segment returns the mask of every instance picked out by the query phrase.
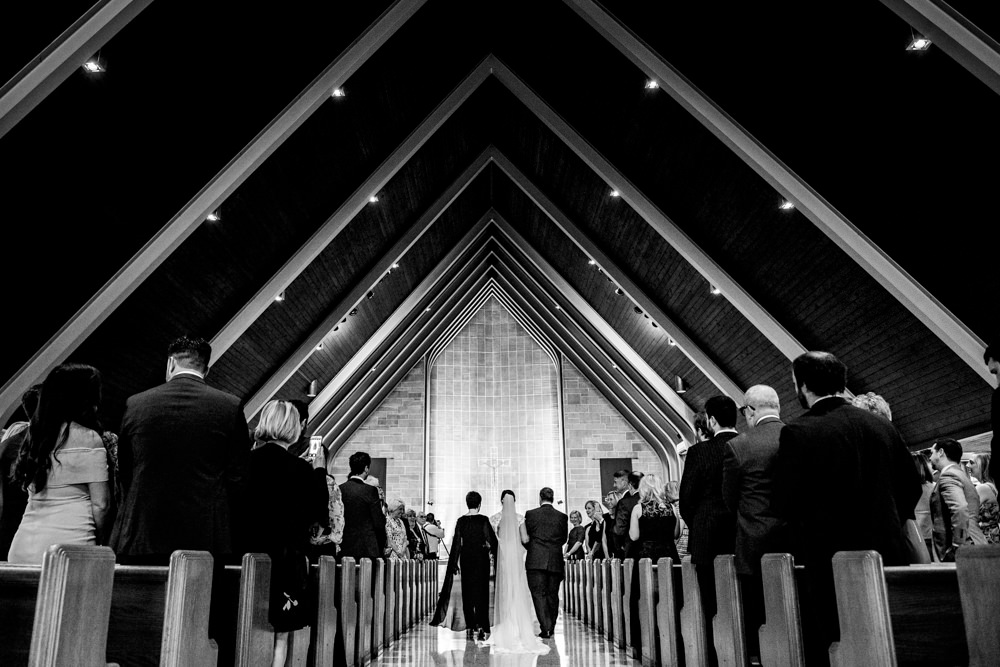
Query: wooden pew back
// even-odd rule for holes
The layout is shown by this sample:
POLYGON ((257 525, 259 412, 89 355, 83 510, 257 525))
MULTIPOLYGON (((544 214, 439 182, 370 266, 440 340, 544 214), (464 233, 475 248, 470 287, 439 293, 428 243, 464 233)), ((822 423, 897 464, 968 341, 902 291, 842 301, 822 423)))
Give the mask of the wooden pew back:
POLYGON ((967 546, 958 549, 956 557, 957 573, 965 624, 970 667, 985 667, 989 665, 1000 665, 1000 569, 1000 545, 967 546))
POLYGON ((720 664, 733 667, 747 667, 749 663, 746 646, 741 587, 735 568, 735 557, 731 554, 716 556, 714 560, 714 570, 717 601, 717 610, 713 622, 713 634, 716 654, 720 664))
POLYGON ((385 585, 386 561, 382 559, 376 559, 372 563, 373 612, 371 654, 372 658, 376 658, 381 654, 385 641, 386 619, 386 594, 385 585))
POLYGON ((660 664, 666 666, 682 664, 683 660, 679 610, 681 605, 681 564, 675 564, 671 558, 661 558, 655 566, 656 570, 655 580, 658 591, 655 616, 660 650, 660 664))
POLYGON ((623 573, 622 564, 619 559, 611 559, 610 563, 611 573, 611 586, 612 590, 611 603, 612 633, 612 637, 614 644, 620 648, 624 648, 625 644, 623 625, 624 621, 623 602, 624 597, 623 584, 623 573))
POLYGON ((683 639, 685 655, 685 665, 692 667, 701 667, 708 664, 708 645, 706 628, 698 581, 695 566, 691 562, 690 556, 686 556, 682 561, 682 583, 684 604, 681 613, 681 630, 683 639))
POLYGON ((805 663, 801 616, 794 558, 789 554, 765 554, 762 559, 762 573, 766 622, 759 628, 760 647, 762 663, 779 667, 803 667, 805 663))
POLYGON ((268 619, 271 560, 266 554, 245 554, 242 560, 240 581, 239 604, 237 616, 237 629, 235 647, 235 667, 265 667, 272 663, 271 656, 273 651, 274 633, 268 619))
POLYGON ((881 555, 874 551, 857 551, 853 552, 838 552, 832 560, 840 629, 840 641, 833 643, 829 650, 832 667, 845 667, 868 664, 872 667, 896 667, 896 657, 886 583, 883 572, 881 555))

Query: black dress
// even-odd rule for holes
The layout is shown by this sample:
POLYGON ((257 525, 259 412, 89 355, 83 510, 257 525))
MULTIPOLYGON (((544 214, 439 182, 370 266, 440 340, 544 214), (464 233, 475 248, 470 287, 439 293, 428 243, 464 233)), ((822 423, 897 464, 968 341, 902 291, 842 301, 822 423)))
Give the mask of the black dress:
POLYGON ((497 539, 488 517, 481 515, 462 515, 457 521, 445 577, 437 609, 430 625, 440 625, 447 616, 448 603, 451 595, 452 581, 457 568, 461 569, 462 600, 465 623, 469 629, 479 629, 490 632, 489 586, 490 582, 490 555, 497 552, 497 539))
POLYGON ((596 544, 596 549, 593 553, 593 559, 602 559, 606 558, 603 547, 602 540, 606 526, 606 522, 595 522, 591 522, 585 529, 588 531, 587 536, 587 542, 585 546, 588 553, 596 544))
POLYGON ((313 492, 315 478, 308 463, 290 453, 279 444, 266 443, 251 451, 247 503, 248 529, 243 542, 247 552, 268 554, 272 562, 269 620, 277 633, 308 626, 314 604, 308 585, 308 561, 309 531, 317 512, 318 500, 313 492))
POLYGON ((642 503, 642 513, 638 521, 640 534, 639 539, 633 546, 632 554, 638 560, 649 557, 655 565, 659 558, 669 557, 673 559, 675 564, 679 563, 679 557, 674 540, 674 536, 677 519, 670 505, 657 505, 653 503, 642 503))
POLYGON ((567 556, 568 560, 580 560, 584 558, 587 551, 588 546, 585 542, 585 536, 586 528, 582 526, 577 526, 570 530, 567 541, 567 552, 577 543, 584 543, 574 553, 567 556))

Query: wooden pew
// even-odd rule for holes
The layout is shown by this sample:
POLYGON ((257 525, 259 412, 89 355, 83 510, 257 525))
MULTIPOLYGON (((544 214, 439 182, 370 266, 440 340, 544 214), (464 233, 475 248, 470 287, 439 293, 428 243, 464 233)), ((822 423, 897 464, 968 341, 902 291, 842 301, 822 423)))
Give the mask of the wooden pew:
POLYGON ((339 622, 338 633, 347 663, 352 665, 356 652, 356 641, 358 626, 358 616, 356 588, 356 565, 354 559, 350 557, 344 557, 338 567, 340 571, 340 576, 336 578, 336 602, 339 622))
POLYGON ((572 564, 573 576, 573 613, 578 619, 583 619, 583 562, 579 561, 572 564))
POLYGON ((412 569, 410 560, 400 560, 402 595, 401 599, 402 605, 402 619, 401 632, 405 632, 409 630, 412 624, 412 620, 410 615, 412 591, 411 586, 412 569))
POLYGON ((272 661, 274 634, 268 619, 271 570, 271 559, 265 554, 245 554, 242 560, 235 651, 235 667, 267 667, 272 661))
POLYGON ((386 591, 385 587, 386 561, 380 558, 372 561, 372 579, 373 611, 371 657, 376 659, 381 653, 386 641, 386 591))
POLYGON ((360 665, 366 664, 370 661, 372 649, 373 619, 372 568, 372 561, 366 557, 359 560, 355 590, 358 615, 358 627, 356 639, 356 652, 355 664, 360 665))
POLYGON ((708 644, 703 609, 695 566, 691 563, 690 556, 686 556, 682 561, 682 582, 684 604, 681 613, 681 630, 684 646, 686 667, 703 667, 708 664, 708 644))
POLYGON ((656 627, 657 616, 656 609, 659 592, 656 578, 658 573, 655 569, 650 558, 644 558, 638 561, 637 574, 639 578, 639 592, 638 609, 640 633, 639 644, 641 648, 640 659, 644 667, 654 667, 658 664, 659 654, 659 637, 656 627))
POLYGON ((394 560, 383 560, 385 571, 384 586, 385 584, 385 593, 384 640, 383 644, 384 648, 388 648, 396 639, 395 623, 397 606, 397 599, 395 581, 396 574, 398 566, 394 560))
POLYGON ((611 585, 612 589, 611 604, 612 626, 612 635, 614 644, 620 648, 625 648, 625 638, 623 626, 624 620, 624 614, 622 605, 624 597, 623 584, 623 570, 621 561, 618 559, 611 559, 611 585))
POLYGON ((55 545, 44 554, 40 573, 31 639, 29 661, 32 666, 45 667, 63 665, 77 665, 81 667, 106 667, 106 648, 111 605, 115 555, 109 548, 68 545, 55 545))
POLYGON ((604 559, 599 561, 599 565, 601 574, 601 611, 602 623, 604 630, 604 634, 609 641, 613 641, 613 620, 611 616, 611 603, 613 595, 613 590, 611 578, 611 564, 610 560, 604 559))
POLYGON ((581 592, 581 605, 582 613, 580 617, 585 625, 590 625, 592 621, 592 612, 590 606, 591 599, 589 594, 591 574, 589 562, 584 561, 581 566, 580 578, 581 592))
POLYGON ((404 592, 403 594, 403 562, 398 560, 394 560, 394 573, 393 582, 395 603, 394 608, 393 635, 393 640, 397 641, 405 630, 403 626, 404 592))
POLYGON ((625 559, 622 563, 622 593, 623 627, 624 647, 628 652, 632 648, 631 625, 631 602, 632 580, 633 576, 638 576, 632 559, 625 559))
MULTIPOLYGON (((314 652, 316 665, 333 665, 337 655, 337 643, 341 625, 340 611, 338 601, 339 586, 338 579, 342 570, 332 556, 321 556, 318 563, 317 604, 317 617, 313 634, 315 648, 314 652)), ((244 568, 247 563, 244 557, 244 568)))
POLYGON ((967 663, 968 655, 956 564, 897 566, 885 567, 882 572, 886 585, 896 658, 900 664, 954 665, 967 663))
POLYGON ((735 568, 735 557, 731 554, 715 556, 714 568, 717 603, 717 610, 713 620, 713 634, 716 653, 720 665, 728 667, 748 667, 749 661, 746 645, 741 586, 735 568))
POLYGON ((795 578, 796 570, 793 557, 789 554, 765 554, 762 559, 762 571, 765 613, 766 622, 759 629, 761 660, 763 664, 778 667, 804 667, 805 660, 798 589, 795 578))
POLYGON ((982 667, 1000 665, 1000 633, 998 627, 1000 616, 1000 545, 984 545, 980 546, 965 546, 957 550, 956 558, 957 574, 965 623, 970 667, 982 667))
POLYGON ((658 591, 655 614, 660 653, 659 652, 660 664, 665 666, 680 665, 683 659, 680 624, 681 588, 681 564, 675 564, 671 558, 661 558, 654 567, 656 571, 656 584, 658 591))
POLYGON ((574 566, 575 561, 566 561, 565 566, 565 577, 563 583, 563 613, 566 615, 572 615, 573 611, 572 598, 574 566))
POLYGON ((604 598, 602 569, 601 560, 593 560, 588 562, 591 572, 591 580, 592 584, 590 592, 592 601, 593 617, 593 627, 599 635, 604 632, 604 619, 602 606, 602 602, 604 598))
POLYGON ((857 551, 853 552, 838 552, 833 559, 833 570, 840 627, 840 641, 833 643, 830 648, 831 667, 844 667, 866 665, 873 667, 896 667, 896 657, 885 577, 883 573, 881 556, 876 551, 857 551))

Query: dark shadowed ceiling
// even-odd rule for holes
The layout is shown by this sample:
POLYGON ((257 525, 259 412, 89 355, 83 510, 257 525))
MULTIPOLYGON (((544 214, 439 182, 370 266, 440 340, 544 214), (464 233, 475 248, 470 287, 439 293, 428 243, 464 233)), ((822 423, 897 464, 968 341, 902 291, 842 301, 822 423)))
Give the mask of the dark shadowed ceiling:
MULTIPOLYGON (((282 3, 265 11, 244 3, 161 2, 151 2, 98 49, 107 71, 94 77, 78 68, 0 138, 8 314, 1 368, 5 419, 11 417, 19 391, 63 359, 93 363, 105 374, 105 421, 114 429, 129 395, 162 381, 166 343, 185 332, 215 340, 210 382, 245 399, 248 419, 271 397, 302 398, 313 379, 322 390, 310 410, 328 443, 341 442, 395 383, 488 290, 540 328, 649 440, 667 447, 690 437, 689 418, 711 396, 765 383, 778 389, 786 418, 800 413, 790 379, 790 358, 803 349, 828 349, 848 364, 850 391, 883 394, 903 435, 915 447, 942 436, 965 437, 989 431, 990 385, 978 354, 998 333, 991 296, 1000 290, 992 260, 1000 241, 991 193, 998 180, 1000 96, 936 45, 921 54, 904 50, 914 31, 887 2, 816 7, 801 3, 485 2, 282 3), (670 87, 645 88, 655 73, 600 28, 612 28, 675 68, 724 120, 765 148, 794 181, 856 236, 839 242, 806 199, 783 211, 784 181, 756 165, 670 87), (332 70, 347 96, 331 97, 332 84, 248 169, 246 155, 332 70), (885 257, 916 301, 865 261, 885 257), (170 245, 158 246, 187 216, 193 221, 170 245), (227 173, 238 176, 212 196, 227 173)), ((19 5, 19 20, 0 26, 4 78, 13 76, 88 9, 66 5, 44 14, 19 5)), ((991 15, 968 10, 988 35, 999 25, 991 15)))

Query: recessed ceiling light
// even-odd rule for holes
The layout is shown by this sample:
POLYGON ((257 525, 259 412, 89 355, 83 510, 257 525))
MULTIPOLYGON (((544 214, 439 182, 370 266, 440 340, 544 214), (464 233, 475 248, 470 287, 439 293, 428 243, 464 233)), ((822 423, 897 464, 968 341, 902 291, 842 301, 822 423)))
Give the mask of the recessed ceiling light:
POLYGON ((424 312, 431 312, 432 309, 430 307, 426 307, 424 312))
POLYGON ((366 296, 367 296, 367 299, 371 300, 374 296, 374 292, 373 291, 369 291, 366 296))
POLYGON ((561 306, 557 305, 555 306, 555 310, 560 311, 561 311, 561 306))
POLYGON ((390 268, 394 270, 400 268, 400 265, 397 263, 393 263, 390 268))
POLYGON ((369 203, 377 203, 379 200, 378 196, 372 194, 369 198, 369 203))
POLYGON ((207 215, 206 219, 211 222, 216 222, 221 220, 221 215, 217 210, 212 212, 207 215))
POLYGON ((907 45, 906 50, 909 51, 925 51, 929 49, 932 43, 931 40, 924 37, 917 36, 907 45))
POLYGON ((651 324, 653 328, 658 328, 658 324, 654 321, 651 321, 651 324))
POLYGON ((83 64, 83 69, 89 73, 93 74, 102 73, 106 71, 105 67, 103 66, 97 58, 92 58, 83 64))
POLYGON ((668 344, 671 346, 676 346, 676 342, 673 338, 668 336, 668 344))
POLYGON ((593 259, 590 259, 588 262, 589 265, 593 266, 597 265, 597 261, 593 259))
POLYGON ((658 82, 652 79, 646 81, 644 88, 648 90, 655 90, 659 88, 658 82))
POLYGON ((613 369, 618 370, 618 366, 615 364, 613 364, 612 367, 613 369))
POLYGON ((618 288, 615 290, 615 294, 620 296, 624 294, 624 292, 620 289, 622 288, 618 288))
POLYGON ((793 203, 787 200, 783 200, 779 206, 780 210, 791 210, 795 208, 793 203))
POLYGON ((357 308, 354 308, 350 311, 349 315, 354 316, 358 313, 358 309, 357 308))
POLYGON ((339 325, 338 325, 334 327, 333 331, 336 332, 339 330, 339 325))
POLYGON ((620 197, 620 192, 616 190, 611 190, 611 192, 609 193, 612 198, 616 198, 620 197))
POLYGON ((643 313, 642 309, 638 306, 635 306, 634 308, 634 312, 637 314, 643 314, 643 313))
POLYGON ((721 290, 715 286, 713 284, 710 288, 710 293, 713 295, 718 296, 716 295, 721 295, 721 290))
POLYGON ((286 292, 282 291, 276 295, 275 300, 277 302, 283 302, 285 299, 285 293, 286 292))
POLYGON ((345 89, 341 87, 338 87, 333 89, 331 96, 335 98, 341 98, 346 97, 346 93, 345 89))
POLYGON ((323 342, 321 342, 317 344, 315 349, 318 351, 323 349, 323 342))

